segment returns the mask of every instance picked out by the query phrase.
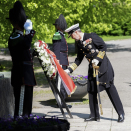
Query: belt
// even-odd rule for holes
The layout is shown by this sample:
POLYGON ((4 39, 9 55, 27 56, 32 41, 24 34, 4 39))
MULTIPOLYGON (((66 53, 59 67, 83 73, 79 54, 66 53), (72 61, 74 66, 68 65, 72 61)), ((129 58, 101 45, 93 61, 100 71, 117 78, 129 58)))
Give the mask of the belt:
POLYGON ((20 66, 21 64, 21 62, 13 62, 13 66, 20 66))
POLYGON ((67 51, 60 51, 60 53, 67 53, 67 51))
POLYGON ((13 66, 21 66, 22 64, 22 63, 26 65, 33 65, 33 62, 29 61, 24 61, 22 62, 15 62, 14 61, 13 66))
MULTIPOLYGON (((97 55, 94 55, 93 57, 89 59, 88 57, 87 59, 89 62, 90 64, 91 61, 97 57, 97 55)), ((106 53, 104 57, 107 57, 106 53)))

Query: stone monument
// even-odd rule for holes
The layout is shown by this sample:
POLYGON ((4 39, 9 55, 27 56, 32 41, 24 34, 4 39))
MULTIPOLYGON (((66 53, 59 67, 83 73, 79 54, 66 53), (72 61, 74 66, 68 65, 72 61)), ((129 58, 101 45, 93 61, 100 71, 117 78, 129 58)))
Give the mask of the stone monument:
POLYGON ((11 81, 10 77, 4 77, 4 72, 0 72, 0 117, 5 118, 7 118, 14 115, 14 100, 13 87, 11 85, 11 81))

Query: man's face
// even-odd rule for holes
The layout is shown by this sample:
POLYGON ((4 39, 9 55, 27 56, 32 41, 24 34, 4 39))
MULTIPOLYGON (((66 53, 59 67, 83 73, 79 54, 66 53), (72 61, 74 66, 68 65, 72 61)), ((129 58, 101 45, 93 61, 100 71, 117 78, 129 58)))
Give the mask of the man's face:
POLYGON ((81 37, 78 31, 75 31, 75 32, 71 34, 72 39, 75 39, 77 41, 81 39, 81 37))

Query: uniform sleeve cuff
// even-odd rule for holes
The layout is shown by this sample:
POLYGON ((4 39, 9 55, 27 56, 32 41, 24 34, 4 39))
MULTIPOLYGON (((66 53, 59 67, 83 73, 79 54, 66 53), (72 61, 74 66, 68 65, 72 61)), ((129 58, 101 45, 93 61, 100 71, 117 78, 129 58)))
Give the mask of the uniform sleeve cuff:
POLYGON ((68 68, 71 74, 73 71, 70 67, 69 67, 68 68))

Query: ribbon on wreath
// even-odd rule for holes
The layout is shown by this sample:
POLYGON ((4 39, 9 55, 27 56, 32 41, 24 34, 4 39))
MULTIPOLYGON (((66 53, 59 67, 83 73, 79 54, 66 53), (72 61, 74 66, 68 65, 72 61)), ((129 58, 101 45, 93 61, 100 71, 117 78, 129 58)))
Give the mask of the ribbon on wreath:
POLYGON ((63 70, 58 61, 55 54, 50 50, 47 48, 47 44, 40 40, 38 40, 39 44, 39 47, 43 45, 44 44, 45 45, 44 48, 47 52, 49 55, 51 59, 52 64, 56 67, 56 71, 57 70, 59 75, 61 79, 65 89, 68 95, 69 96, 75 92, 76 88, 76 87, 73 81, 69 75, 63 70))

